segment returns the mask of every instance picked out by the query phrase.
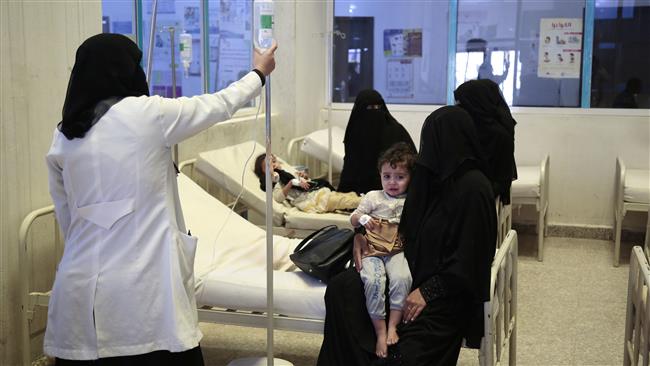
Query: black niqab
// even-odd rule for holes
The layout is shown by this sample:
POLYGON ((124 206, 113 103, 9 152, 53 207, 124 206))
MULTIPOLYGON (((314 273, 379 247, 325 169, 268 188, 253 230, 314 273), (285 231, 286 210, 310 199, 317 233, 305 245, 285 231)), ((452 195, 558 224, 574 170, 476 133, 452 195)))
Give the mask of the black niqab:
POLYGON ((397 142, 406 142, 415 152, 415 146, 410 136, 403 126, 397 122, 388 110, 384 101, 380 94, 374 90, 363 90, 357 96, 346 129, 344 138, 345 152, 343 170, 341 174, 338 191, 345 192, 351 191, 361 194, 373 190, 381 189, 381 183, 377 166, 377 162, 381 154, 397 142))
POLYGON ((127 37, 119 34, 99 34, 89 38, 78 48, 73 69, 70 78, 62 113, 63 117, 59 125, 60 131, 69 139, 84 137, 86 133, 99 118, 104 113, 109 109, 104 106, 96 109, 101 102, 110 100, 110 105, 124 97, 133 96, 149 95, 148 87, 145 75, 140 65, 142 53, 136 44, 127 37))
POLYGON ((480 142, 483 148, 488 165, 488 176, 492 182, 495 195, 499 195, 504 204, 510 204, 510 188, 512 183, 517 177, 516 165, 514 155, 515 121, 511 114, 507 104, 501 94, 497 84, 487 79, 469 81, 462 84, 454 91, 454 96, 460 107, 464 109, 471 115, 476 127, 480 142))

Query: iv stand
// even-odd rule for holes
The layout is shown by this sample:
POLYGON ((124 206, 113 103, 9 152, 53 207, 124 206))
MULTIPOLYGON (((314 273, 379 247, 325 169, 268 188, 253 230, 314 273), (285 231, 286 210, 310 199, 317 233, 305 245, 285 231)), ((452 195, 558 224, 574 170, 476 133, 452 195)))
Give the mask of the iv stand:
POLYGON ((271 170, 270 163, 272 154, 271 133, 271 78, 267 75, 265 86, 265 138, 266 154, 265 165, 266 205, 265 215, 266 235, 266 268, 267 290, 267 354, 266 358, 247 358, 237 359, 229 363, 227 366, 293 366, 293 364, 283 359, 277 359, 273 357, 274 332, 273 278, 273 203, 271 170))
MULTIPOLYGON (((157 10, 158 0, 153 0, 152 5, 152 15, 149 36, 149 44, 147 52, 147 57, 146 80, 148 84, 149 90, 151 93, 151 74, 153 67, 153 55, 155 34, 155 30, 157 22, 157 10)), ((170 35, 172 79, 172 98, 176 98, 176 74, 175 51, 175 27, 168 27, 167 30, 169 31, 170 35)), ((179 163, 179 151, 178 144, 175 144, 173 148, 172 159, 177 167, 179 163)))
MULTIPOLYGON (((175 27, 171 26, 167 28, 170 34, 171 62, 172 76, 171 74, 172 84, 172 98, 177 98, 176 91, 176 87, 177 83, 176 78, 176 73, 175 50, 175 27)), ((179 167, 179 151, 178 144, 174 144, 173 149, 172 155, 172 159, 176 166, 179 167)))

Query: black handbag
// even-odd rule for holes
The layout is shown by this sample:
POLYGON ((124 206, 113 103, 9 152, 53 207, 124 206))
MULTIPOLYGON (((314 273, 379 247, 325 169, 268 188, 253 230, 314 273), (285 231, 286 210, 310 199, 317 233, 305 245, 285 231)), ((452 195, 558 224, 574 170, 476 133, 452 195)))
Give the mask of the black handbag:
POLYGON ((346 269, 346 265, 351 261, 354 232, 347 228, 339 229, 336 225, 331 225, 322 228, 311 234, 300 242, 290 257, 294 264, 306 273, 324 282, 326 282, 335 275, 346 269))

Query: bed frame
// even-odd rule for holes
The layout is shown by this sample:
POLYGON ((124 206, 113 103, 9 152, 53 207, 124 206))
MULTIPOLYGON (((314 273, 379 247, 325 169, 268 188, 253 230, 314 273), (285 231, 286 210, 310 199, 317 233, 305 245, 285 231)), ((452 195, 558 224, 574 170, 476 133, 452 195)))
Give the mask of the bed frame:
MULTIPOLYGON (((648 212, 650 208, 650 204, 630 202, 625 202, 624 195, 626 172, 626 168, 625 164, 621 158, 617 157, 616 163, 615 186, 615 195, 614 214, 615 218, 614 233, 614 266, 618 268, 620 261, 620 248, 622 224, 627 211, 633 211, 648 212)), ((646 233, 646 239, 649 234, 648 230, 646 233)))
MULTIPOLYGON (((297 137, 290 140, 287 145, 286 157, 288 162, 294 165, 302 165, 311 168, 310 175, 316 177, 324 177, 333 182, 329 177, 328 157, 326 156, 321 160, 304 153, 299 149, 307 135, 303 136, 297 137)), ((337 172, 332 172, 333 174, 337 172)))
POLYGON ((538 240, 538 253, 537 257, 538 261, 543 261, 544 238, 547 234, 547 216, 548 212, 549 172, 550 157, 547 154, 542 160, 540 164, 539 195, 536 197, 522 197, 512 196, 511 199, 512 205, 534 205, 538 214, 536 229, 538 240))
MULTIPOLYGON (((518 242, 516 232, 512 230, 507 233, 493 261, 491 275, 491 300, 484 305, 485 315, 485 335, 481 342, 481 348, 479 352, 480 365, 499 365, 504 356, 504 351, 508 349, 509 366, 516 364, 517 304, 517 266, 518 242)), ((30 290, 30 265, 32 261, 32 252, 28 242, 31 227, 35 220, 45 216, 53 215, 54 207, 48 206, 29 213, 22 222, 19 235, 20 252, 19 257, 21 302, 20 315, 22 324, 21 341, 22 365, 31 365, 31 339, 30 326, 36 306, 48 307, 50 292, 34 292, 30 290)), ((199 321, 259 328, 267 328, 268 322, 267 314, 210 307, 202 307, 197 310, 199 321)), ((274 314, 274 329, 322 334, 324 320, 294 317, 274 314)), ((55 221, 54 239, 57 249, 61 244, 58 225, 55 221)))
POLYGON ((632 251, 630 262, 625 330, 624 347, 624 365, 643 365, 648 366, 650 355, 650 301, 649 297, 650 275, 650 266, 642 248, 636 245, 632 251))

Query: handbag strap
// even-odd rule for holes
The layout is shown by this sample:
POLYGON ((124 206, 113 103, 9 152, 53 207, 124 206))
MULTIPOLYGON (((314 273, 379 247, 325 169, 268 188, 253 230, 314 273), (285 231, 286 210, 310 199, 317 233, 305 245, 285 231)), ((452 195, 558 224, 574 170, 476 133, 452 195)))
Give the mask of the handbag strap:
POLYGON ((335 225, 328 225, 312 233, 302 240, 299 244, 294 250, 294 254, 295 253, 299 251, 305 246, 309 243, 310 243, 312 238, 327 230, 329 230, 333 228, 335 229, 338 227, 335 225))

